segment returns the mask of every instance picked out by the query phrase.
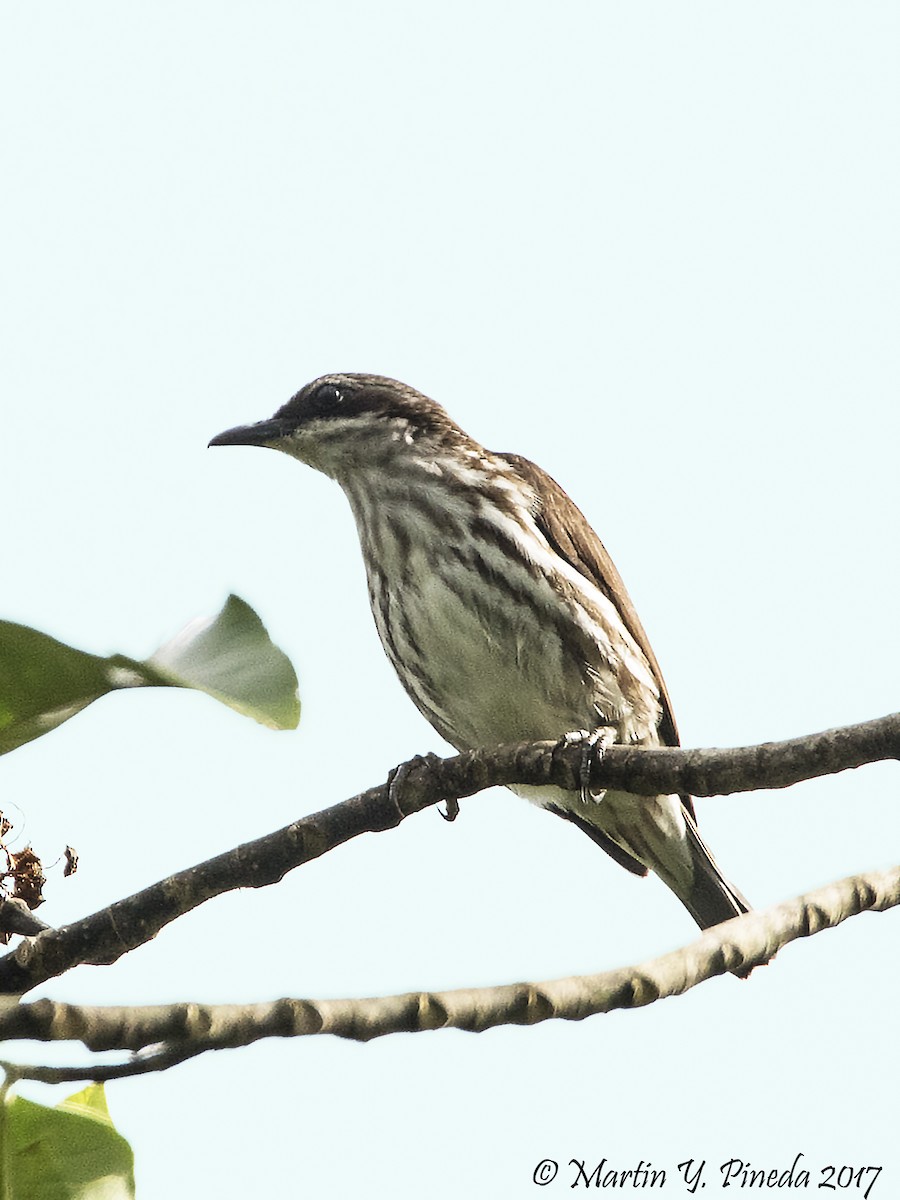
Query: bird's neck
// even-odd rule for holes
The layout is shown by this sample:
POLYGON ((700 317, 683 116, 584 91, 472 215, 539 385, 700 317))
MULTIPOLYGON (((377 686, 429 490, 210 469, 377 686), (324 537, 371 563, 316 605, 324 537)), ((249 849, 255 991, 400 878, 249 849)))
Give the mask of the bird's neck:
POLYGON ((401 527, 416 523, 416 514, 420 514, 431 531, 438 531, 450 539, 463 534, 473 520, 527 520, 532 494, 506 462, 469 439, 461 443, 392 443, 383 445, 381 454, 370 456, 340 474, 338 480, 349 499, 361 536, 378 528, 401 527))

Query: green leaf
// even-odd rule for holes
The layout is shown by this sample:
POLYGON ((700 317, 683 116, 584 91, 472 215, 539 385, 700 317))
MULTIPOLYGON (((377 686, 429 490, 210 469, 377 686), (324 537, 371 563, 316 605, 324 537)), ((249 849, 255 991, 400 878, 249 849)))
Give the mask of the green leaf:
POLYGON ((56 1106, 58 1110, 73 1112, 91 1116, 104 1122, 112 1128, 113 1124, 109 1110, 103 1084, 92 1083, 80 1091, 66 1098, 56 1106))
POLYGON ((7 1103, 5 1115, 8 1177, 11 1185, 10 1200, 131 1200, 135 1195, 133 1153, 128 1143, 115 1128, 109 1115, 103 1085, 94 1084, 61 1103, 52 1109, 16 1096, 7 1103))
POLYGON ((11 750, 54 728, 111 689, 106 660, 68 646, 32 628, 0 620, 0 753, 11 750))
POLYGON ((216 619, 193 621, 173 639, 157 651, 144 666, 170 684, 203 691, 238 711, 272 728, 296 728, 300 713, 296 675, 289 660, 270 640, 259 616, 242 600, 232 594, 216 619))
POLYGON ((51 730, 101 696, 113 690, 147 686, 177 686, 201 691, 272 728, 296 728, 300 713, 296 675, 288 658, 271 642, 260 619, 245 602, 232 595, 216 618, 193 621, 146 662, 118 655, 105 658, 80 651, 27 626, 0 621, 0 755, 51 730))

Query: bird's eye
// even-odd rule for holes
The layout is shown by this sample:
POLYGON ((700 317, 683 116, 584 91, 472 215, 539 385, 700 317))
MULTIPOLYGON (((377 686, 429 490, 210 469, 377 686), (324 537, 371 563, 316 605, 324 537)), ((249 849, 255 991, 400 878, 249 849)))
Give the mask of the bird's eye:
POLYGON ((344 398, 341 389, 332 383, 326 383, 317 388, 312 399, 316 410, 324 413, 332 410, 341 404, 344 398))

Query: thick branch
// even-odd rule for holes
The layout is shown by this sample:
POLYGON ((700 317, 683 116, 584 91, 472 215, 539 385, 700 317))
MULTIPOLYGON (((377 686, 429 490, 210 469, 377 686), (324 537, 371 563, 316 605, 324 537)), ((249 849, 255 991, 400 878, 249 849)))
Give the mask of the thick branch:
POLYGON ((596 768, 597 783, 602 787, 623 787, 639 795, 682 794, 703 797, 766 789, 780 789, 808 780, 881 761, 900 759, 900 712, 877 719, 787 740, 740 748, 683 750, 667 748, 649 749, 614 747, 596 768))
POLYGON ((835 926, 862 911, 882 911, 900 904, 900 866, 888 870, 850 877, 771 908, 731 920, 712 929, 687 946, 642 964, 587 976, 485 988, 413 993, 376 998, 329 1000, 283 999, 267 1004, 237 1005, 182 1004, 128 1008, 75 1006, 42 1000, 0 1011, 0 1038, 51 1042, 80 1041, 93 1052, 154 1046, 151 1054, 126 1063, 79 1068, 9 1066, 15 1076, 53 1082, 80 1079, 104 1079, 161 1070, 207 1050, 243 1046, 268 1037, 296 1037, 327 1033, 363 1042, 391 1033, 456 1028, 477 1033, 504 1024, 534 1024, 551 1019, 580 1020, 599 1013, 642 1006, 686 991, 710 977, 768 962, 785 944, 835 926))
MULTIPOLYGON (((580 744, 542 742, 475 751, 445 759, 415 759, 404 774, 399 800, 384 784, 174 875, 70 925, 45 931, 0 959, 0 993, 21 994, 81 963, 108 964, 153 938, 168 923, 215 896, 238 888, 267 886, 279 881, 287 872, 318 857, 359 834, 391 829, 407 816, 445 799, 469 796, 488 787, 516 782, 536 784, 552 783, 575 791, 579 788, 582 751, 580 744)), ((900 758, 900 713, 880 719, 784 742, 727 750, 646 749, 614 746, 591 769, 591 784, 597 789, 617 787, 639 794, 683 793, 709 795, 776 787, 886 759, 900 758)))

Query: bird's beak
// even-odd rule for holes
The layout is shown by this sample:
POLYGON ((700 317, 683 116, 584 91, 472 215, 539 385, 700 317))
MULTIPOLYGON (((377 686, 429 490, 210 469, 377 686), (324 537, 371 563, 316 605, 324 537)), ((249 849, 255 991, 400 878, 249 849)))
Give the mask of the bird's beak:
POLYGON ((237 445, 271 446, 282 438, 285 433, 282 423, 275 418, 248 425, 235 427, 222 432, 211 439, 208 446, 237 445))

